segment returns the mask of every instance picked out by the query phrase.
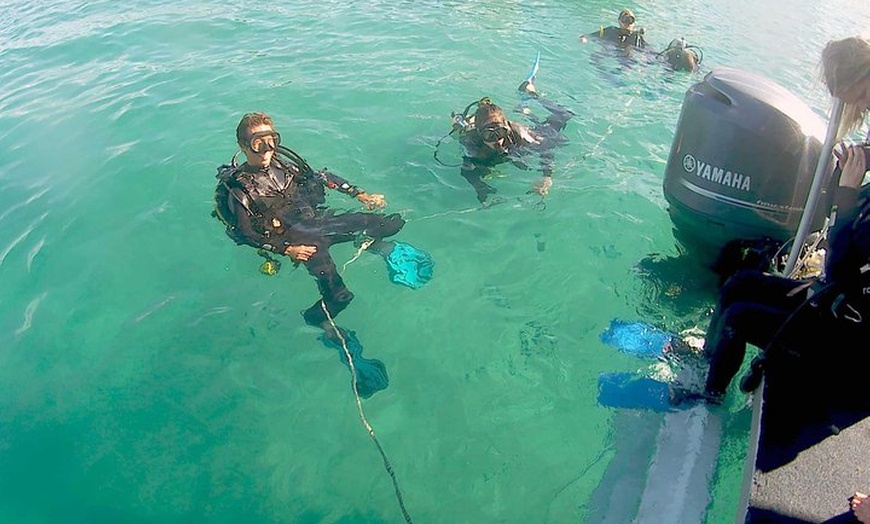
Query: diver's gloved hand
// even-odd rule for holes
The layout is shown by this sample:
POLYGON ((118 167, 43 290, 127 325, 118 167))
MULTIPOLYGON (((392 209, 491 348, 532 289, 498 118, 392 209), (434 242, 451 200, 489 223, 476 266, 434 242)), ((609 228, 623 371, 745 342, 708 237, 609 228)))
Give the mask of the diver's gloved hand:
MULTIPOLYGON (((353 360, 357 383, 357 391, 361 398, 370 398, 375 392, 388 388, 388 375, 384 364, 376 359, 367 359, 362 357, 362 347, 354 331, 338 328, 353 360)), ((350 368, 348 360, 340 340, 323 334, 319 338, 327 347, 338 350, 342 362, 350 368)))
POLYGON ((434 262, 429 254, 403 242, 394 242, 393 249, 385 257, 391 282, 415 289, 419 289, 431 279, 433 275, 434 262))

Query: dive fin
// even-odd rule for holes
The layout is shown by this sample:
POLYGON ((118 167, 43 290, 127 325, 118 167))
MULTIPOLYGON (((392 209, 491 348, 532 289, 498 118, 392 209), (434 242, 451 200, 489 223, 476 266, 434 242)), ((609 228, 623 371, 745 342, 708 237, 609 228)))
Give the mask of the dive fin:
POLYGON ((679 336, 662 330, 644 322, 631 322, 614 319, 606 330, 599 335, 603 342, 616 348, 621 352, 642 357, 660 357, 671 351, 680 340, 679 336))
POLYGON ((660 412, 676 411, 679 407, 672 404, 670 398, 670 388, 668 384, 648 377, 622 372, 599 374, 598 389, 598 403, 605 407, 629 409, 639 409, 660 412))
POLYGON ((414 289, 418 289, 431 280, 433 274, 434 262, 429 254, 403 242, 393 242, 393 248, 385 257, 390 278, 392 282, 414 289))
POLYGON ((538 97, 534 84, 535 78, 539 69, 540 57, 540 51, 538 51, 532 67, 529 73, 523 82, 517 88, 520 93, 522 93, 524 99, 533 99, 538 97))
MULTIPOLYGON (((357 383, 357 391, 362 398, 369 398, 376 392, 387 388, 389 381, 385 365, 377 359, 367 359, 362 357, 362 346, 354 331, 347 330, 339 328, 348 350, 353 360, 357 383)), ((324 334, 320 336, 320 340, 329 348, 338 350, 341 362, 350 368, 348 360, 340 341, 331 339, 324 334)))
POLYGON ((534 83, 535 78, 539 68, 541 52, 537 51, 536 57, 532 67, 530 71, 525 80, 525 82, 534 83))

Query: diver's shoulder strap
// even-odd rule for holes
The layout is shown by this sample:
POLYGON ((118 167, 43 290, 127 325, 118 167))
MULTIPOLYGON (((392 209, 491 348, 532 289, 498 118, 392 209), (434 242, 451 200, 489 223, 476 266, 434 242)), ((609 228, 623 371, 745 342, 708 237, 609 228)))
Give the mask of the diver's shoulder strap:
POLYGON ((230 164, 223 164, 217 168, 216 178, 222 182, 231 179, 235 178, 235 176, 241 169, 241 165, 236 165, 234 161, 235 156, 233 160, 230 164))
POLYGON ((215 193, 216 205, 216 211, 219 219, 228 225, 232 225, 230 220, 233 211, 229 208, 228 201, 230 197, 236 201, 245 209, 249 216, 258 216, 262 215, 262 209, 256 199, 252 198, 248 190, 243 182, 237 177, 242 171, 242 166, 233 164, 220 165, 216 176, 219 182, 215 193))

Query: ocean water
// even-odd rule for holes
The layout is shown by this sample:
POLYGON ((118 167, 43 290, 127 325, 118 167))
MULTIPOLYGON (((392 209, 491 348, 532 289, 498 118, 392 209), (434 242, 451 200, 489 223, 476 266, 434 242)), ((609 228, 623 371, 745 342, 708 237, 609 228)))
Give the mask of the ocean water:
MULTIPOLYGON (((429 251, 436 262, 434 279, 418 291, 390 284, 383 261, 342 244, 331 251, 356 299, 336 322, 358 333, 366 357, 383 360, 390 375, 390 388, 362 402, 363 412, 386 452, 413 522, 526 523, 592 522, 600 517, 594 495, 622 443, 655 447, 647 436, 651 414, 622 412, 597 405, 597 378, 603 371, 645 371, 649 363, 615 351, 599 340, 612 319, 643 320, 674 331, 703 326, 713 299, 708 274, 689 265, 651 276, 641 262, 678 255, 660 186, 685 90, 716 66, 738 67, 765 74, 788 88, 823 116, 829 103, 815 72, 824 42, 866 30, 870 3, 854 0, 812 2, 600 2, 531 1, 218 2, 7 0, 0 6, 0 415, 0 523, 375 523, 404 521, 389 475, 358 414, 347 369, 298 314, 318 297, 311 277, 288 262, 276 277, 261 275, 254 250, 234 245, 211 216, 215 169, 235 154, 234 127, 246 111, 270 112, 287 144, 317 168, 325 166, 386 199, 409 221, 397 238, 429 251), (520 102, 515 89, 541 51, 538 90, 577 113, 565 130, 570 143, 557 151, 553 190, 543 203, 525 193, 534 174, 502 166, 492 182, 507 202, 482 211, 457 168, 438 164, 433 154, 454 112, 485 95, 509 110, 520 102), (632 7, 654 48, 682 35, 705 51, 701 74, 673 74, 654 62, 624 66, 576 36, 612 23, 621 7, 632 7)), ((734 391, 723 409, 722 448, 712 477, 706 523, 732 523, 738 500, 750 417, 744 396, 734 391)), ((444 164, 457 164, 462 150, 448 137, 437 152, 444 164)), ((330 204, 352 210, 354 201, 332 194, 330 204)), ((629 474, 642 478, 650 464, 640 463, 629 474)))

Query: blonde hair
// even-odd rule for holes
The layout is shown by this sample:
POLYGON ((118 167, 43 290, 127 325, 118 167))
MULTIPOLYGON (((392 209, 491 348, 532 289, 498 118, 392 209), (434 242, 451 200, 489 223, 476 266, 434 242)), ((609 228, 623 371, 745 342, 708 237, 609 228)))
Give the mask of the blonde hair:
MULTIPOLYGON (((845 91, 862 82, 870 82, 870 40, 860 37, 851 37, 840 40, 829 41, 822 52, 822 68, 823 80, 832 96, 838 97, 845 91)), ((844 104, 843 113, 838 136, 842 137, 858 129, 867 115, 868 110, 851 104, 844 104)))

